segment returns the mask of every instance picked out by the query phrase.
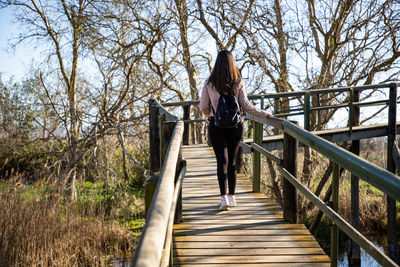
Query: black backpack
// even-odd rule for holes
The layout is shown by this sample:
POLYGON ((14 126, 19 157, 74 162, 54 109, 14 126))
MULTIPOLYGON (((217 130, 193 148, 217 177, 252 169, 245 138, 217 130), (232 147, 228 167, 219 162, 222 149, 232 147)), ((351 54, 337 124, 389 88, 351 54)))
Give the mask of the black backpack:
POLYGON ((233 128, 239 125, 243 122, 243 118, 240 114, 240 107, 237 98, 233 95, 221 95, 220 96, 216 112, 212 107, 214 115, 214 123, 216 127, 223 128, 233 128))

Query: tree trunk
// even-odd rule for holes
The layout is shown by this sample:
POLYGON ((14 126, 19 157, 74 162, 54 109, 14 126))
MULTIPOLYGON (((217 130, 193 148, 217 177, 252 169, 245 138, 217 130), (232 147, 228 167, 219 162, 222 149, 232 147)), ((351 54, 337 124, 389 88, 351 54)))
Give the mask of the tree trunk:
MULTIPOLYGON (((194 100, 200 99, 199 98, 197 86, 195 69, 191 61, 190 46, 188 39, 187 32, 187 27, 188 15, 187 4, 186 0, 174 0, 178 11, 179 19, 178 25, 179 23, 180 34, 183 51, 183 59, 185 68, 189 79, 190 91, 191 99, 194 100)), ((195 132, 192 140, 198 143, 204 143, 203 127, 204 127, 202 123, 198 123, 193 125, 193 131, 195 132)), ((202 114, 198 106, 193 107, 194 118, 197 119, 202 118, 202 114)))

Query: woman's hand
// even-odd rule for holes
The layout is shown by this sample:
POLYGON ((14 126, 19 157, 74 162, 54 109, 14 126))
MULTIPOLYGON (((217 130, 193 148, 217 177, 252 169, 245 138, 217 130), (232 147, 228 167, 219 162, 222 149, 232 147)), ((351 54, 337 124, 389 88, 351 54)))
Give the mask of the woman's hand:
POLYGON ((271 113, 267 112, 267 116, 265 117, 272 117, 273 115, 271 113))

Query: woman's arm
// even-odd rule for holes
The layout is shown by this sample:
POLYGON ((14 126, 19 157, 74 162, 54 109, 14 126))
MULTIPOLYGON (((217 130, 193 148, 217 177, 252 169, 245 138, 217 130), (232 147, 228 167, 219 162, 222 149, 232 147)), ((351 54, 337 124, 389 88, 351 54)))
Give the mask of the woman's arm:
POLYGON ((238 99, 239 103, 245 112, 250 113, 250 114, 256 116, 263 117, 267 116, 270 117, 273 115, 270 113, 265 111, 258 108, 249 102, 246 91, 245 90, 243 81, 242 81, 239 86, 238 90, 238 99))
POLYGON ((200 100, 200 109, 201 111, 204 115, 209 116, 211 111, 210 105, 211 103, 210 97, 208 93, 207 86, 206 88, 207 82, 207 80, 203 86, 202 92, 200 100))

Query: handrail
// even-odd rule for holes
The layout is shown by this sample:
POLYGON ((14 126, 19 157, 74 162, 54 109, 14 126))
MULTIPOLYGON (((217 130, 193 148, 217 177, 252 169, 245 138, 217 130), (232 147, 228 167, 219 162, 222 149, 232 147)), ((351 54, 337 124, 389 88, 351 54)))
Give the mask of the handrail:
MULTIPOLYGON (((350 171, 357 176, 376 187, 394 199, 400 201, 400 178, 392 173, 381 168, 343 149, 328 141, 305 130, 291 122, 273 117, 261 117, 246 115, 247 118, 255 121, 276 127, 282 130, 286 133, 305 145, 310 147, 329 158, 337 164, 350 171)), ((298 189, 326 215, 330 219, 342 230, 358 244, 376 260, 385 266, 398 266, 391 258, 383 253, 371 242, 348 223, 337 213, 323 202, 303 185, 291 174, 282 166, 282 160, 272 154, 257 144, 251 142, 250 147, 276 162, 279 171, 290 183, 298 189)))
POLYGON ((400 202, 400 178, 392 173, 380 167, 370 163, 362 158, 351 153, 320 137, 300 128, 300 127, 288 121, 283 122, 284 131, 295 138, 301 143, 314 149, 339 165, 348 170, 361 179, 366 181, 382 191, 394 199, 400 202))
POLYGON ((175 186, 173 195, 171 208, 169 216, 166 238, 163 251, 161 260, 160 267, 167 267, 170 261, 172 240, 173 228, 174 221, 176 208, 178 201, 179 193, 181 190, 182 185, 186 172, 186 166, 187 164, 185 160, 183 160, 182 163, 183 164, 177 180, 175 186))
MULTIPOLYGON (((308 93, 312 95, 316 94, 320 94, 337 92, 341 93, 343 92, 347 92, 352 89, 356 91, 369 90, 375 89, 388 88, 391 83, 384 83, 386 84, 371 85, 357 86, 353 86, 333 88, 314 89, 299 91, 279 93, 261 94, 248 95, 249 100, 255 100, 263 98, 277 98, 284 97, 299 96, 303 96, 308 93)), ((188 101, 163 102, 161 106, 167 107, 193 105, 199 104, 199 100, 192 100, 188 101)), ((400 83, 395 83, 399 86, 400 86, 400 83)))
POLYGON ((154 102, 154 103, 158 108, 160 113, 164 114, 169 120, 173 121, 177 121, 178 119, 178 117, 172 114, 166 110, 164 105, 160 104, 156 99, 154 102))
POLYGON ((133 261, 133 266, 144 267, 159 266, 167 231, 167 226, 169 215, 171 208, 174 189, 174 181, 179 151, 181 145, 184 127, 183 122, 178 121, 173 132, 166 154, 158 185, 153 198, 140 239, 138 243, 133 261))
POLYGON ((384 266, 398 266, 395 262, 382 252, 371 242, 363 236, 360 232, 355 229, 347 222, 337 213, 331 208, 323 202, 316 196, 307 188, 303 185, 285 169, 278 164, 277 167, 281 174, 293 185, 298 189, 315 205, 330 219, 342 230, 350 237, 370 254, 375 259, 384 266))

